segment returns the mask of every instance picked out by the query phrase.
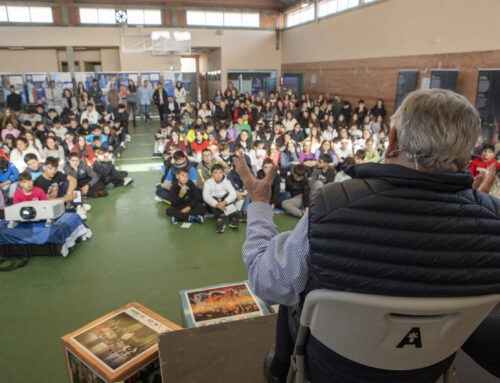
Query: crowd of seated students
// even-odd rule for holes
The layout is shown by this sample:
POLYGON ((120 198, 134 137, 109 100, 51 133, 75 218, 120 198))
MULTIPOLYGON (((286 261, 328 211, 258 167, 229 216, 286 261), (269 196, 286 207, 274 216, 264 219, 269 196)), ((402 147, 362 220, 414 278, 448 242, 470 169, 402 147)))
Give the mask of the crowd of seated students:
POLYGON ((87 219, 86 213, 90 208, 88 198, 103 197, 107 195, 106 189, 121 185, 127 185, 133 181, 126 172, 118 171, 113 164, 116 157, 120 156, 130 139, 128 135, 128 123, 129 117, 125 105, 119 104, 113 114, 102 103, 95 108, 94 103, 88 102, 80 113, 77 105, 63 108, 59 114, 55 108, 46 109, 44 105, 24 106, 24 112, 21 104, 16 104, 14 110, 8 105, 0 114, 0 210, 2 217, 4 207, 14 203, 37 200, 57 199, 65 202, 67 210, 74 211, 83 219, 87 219))
MULTIPOLYGON (((216 96, 206 103, 186 104, 178 108, 178 112, 165 116, 155 136, 153 158, 164 158, 162 183, 156 186, 156 200, 170 203, 167 213, 175 224, 180 221, 203 222, 202 215, 206 212, 216 215, 218 234, 224 231, 224 216, 228 217, 230 227, 237 230, 240 222, 246 221, 246 208, 250 202, 247 191, 232 165, 232 155, 239 152, 244 153, 248 164, 254 175, 261 179, 275 164, 280 170, 273 184, 273 193, 269 203, 275 208, 280 208, 289 214, 300 217, 307 211, 312 193, 320 187, 331 182, 341 182, 349 177, 341 170, 346 166, 366 162, 379 162, 387 146, 388 126, 385 121, 386 114, 383 100, 378 100, 370 110, 362 99, 354 108, 348 101, 342 101, 339 96, 321 95, 313 101, 306 94, 298 98, 293 94, 271 93, 268 100, 262 92, 255 96, 247 94, 239 95, 230 83, 226 92, 217 91, 216 96)), ((170 96, 168 102, 176 102, 170 96)))

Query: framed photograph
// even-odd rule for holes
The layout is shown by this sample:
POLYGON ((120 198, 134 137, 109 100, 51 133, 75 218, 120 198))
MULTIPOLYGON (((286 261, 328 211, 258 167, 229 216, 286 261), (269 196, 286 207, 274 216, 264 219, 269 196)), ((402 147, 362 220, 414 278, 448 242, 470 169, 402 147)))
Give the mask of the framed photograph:
POLYGON ((266 315, 270 313, 267 307, 251 290, 247 282, 238 282, 238 283, 218 285, 198 289, 188 290, 184 290, 180 292, 185 319, 189 327, 200 327, 223 322, 246 319, 266 315))

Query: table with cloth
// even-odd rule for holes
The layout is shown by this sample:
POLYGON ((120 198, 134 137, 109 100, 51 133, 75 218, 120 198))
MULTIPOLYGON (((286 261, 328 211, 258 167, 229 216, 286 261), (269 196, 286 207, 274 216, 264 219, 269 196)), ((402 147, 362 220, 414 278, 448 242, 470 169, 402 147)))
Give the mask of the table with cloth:
POLYGON ((19 222, 17 226, 13 228, 7 228, 9 221, 4 220, 0 222, 0 246, 19 245, 39 245, 54 244, 60 246, 60 255, 66 257, 71 249, 76 244, 77 240, 88 240, 92 235, 91 231, 80 218, 76 213, 66 213, 55 219, 51 226, 45 226, 46 221, 32 222, 19 222))

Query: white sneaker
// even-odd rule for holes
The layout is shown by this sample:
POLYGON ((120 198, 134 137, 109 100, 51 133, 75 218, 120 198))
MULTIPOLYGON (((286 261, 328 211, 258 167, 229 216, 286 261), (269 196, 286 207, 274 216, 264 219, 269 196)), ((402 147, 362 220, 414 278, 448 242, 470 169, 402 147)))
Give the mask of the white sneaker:
POLYGON ((163 202, 163 201, 159 196, 155 196, 154 199, 156 202, 163 202))
POLYGON ((91 210, 92 208, 90 204, 85 203, 81 205, 83 206, 83 208, 86 212, 91 210))
POLYGON ((82 206, 78 206, 76 209, 76 212, 78 215, 82 220, 86 220, 87 218, 87 216, 85 210, 82 206))
POLYGON ((132 141, 131 140, 131 136, 127 134, 126 137, 125 141, 128 142, 132 141))

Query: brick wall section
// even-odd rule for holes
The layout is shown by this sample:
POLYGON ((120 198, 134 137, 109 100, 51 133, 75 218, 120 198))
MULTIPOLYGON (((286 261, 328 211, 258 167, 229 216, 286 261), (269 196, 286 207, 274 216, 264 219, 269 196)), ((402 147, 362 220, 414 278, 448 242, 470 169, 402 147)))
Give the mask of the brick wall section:
POLYGON ((315 97, 320 93, 339 93, 343 99, 349 100, 354 106, 360 98, 364 98, 370 108, 375 103, 377 98, 383 98, 388 111, 392 112, 395 100, 398 70, 413 69, 420 70, 418 88, 420 88, 422 78, 429 77, 432 69, 458 69, 459 72, 456 91, 466 97, 474 104, 476 97, 478 74, 478 70, 482 68, 500 68, 500 50, 462 53, 364 59, 290 64, 282 64, 282 73, 303 73, 303 91, 315 97), (316 75, 316 84, 311 84, 311 75, 316 75))
POLYGON ((186 26, 187 24, 186 15, 186 11, 184 10, 180 10, 178 11, 177 12, 177 25, 180 26, 186 26))
POLYGON ((260 27, 263 28, 276 28, 277 24, 277 18, 279 17, 276 13, 266 11, 268 12, 261 12, 260 15, 260 27))

